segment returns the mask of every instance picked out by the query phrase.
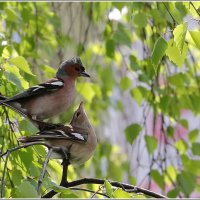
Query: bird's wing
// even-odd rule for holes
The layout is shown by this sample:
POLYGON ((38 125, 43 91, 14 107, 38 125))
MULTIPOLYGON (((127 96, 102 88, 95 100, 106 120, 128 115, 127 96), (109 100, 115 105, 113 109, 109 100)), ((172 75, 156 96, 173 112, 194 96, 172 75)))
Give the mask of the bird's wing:
POLYGON ((62 127, 55 128, 55 129, 38 132, 36 135, 30 136, 25 136, 18 139, 20 142, 24 143, 38 141, 52 140, 56 140, 58 139, 75 141, 83 143, 87 142, 88 136, 88 135, 84 130, 77 128, 72 128, 68 126, 60 126, 62 127))
POLYGON ((31 87, 28 89, 12 97, 8 98, 7 98, 4 100, 0 101, 0 105, 1 104, 5 103, 19 100, 27 98, 34 96, 40 95, 44 95, 55 91, 60 89, 63 88, 64 84, 65 83, 61 80, 56 78, 54 78, 46 82, 42 83, 38 85, 31 87))

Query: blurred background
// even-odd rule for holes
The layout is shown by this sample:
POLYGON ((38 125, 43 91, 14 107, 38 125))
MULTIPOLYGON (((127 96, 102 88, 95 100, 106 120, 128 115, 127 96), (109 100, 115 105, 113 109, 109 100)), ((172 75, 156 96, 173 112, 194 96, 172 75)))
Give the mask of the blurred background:
MULTIPOLYGON (((82 166, 75 168, 70 165, 69 174, 70 181, 85 177, 99 178, 128 183, 149 189, 171 197, 200 197, 199 167, 200 163, 199 123, 200 103, 200 33, 199 29, 200 11, 200 2, 129 2, 125 3, 115 2, 25 2, 0 2, 0 93, 11 96, 29 87, 55 76, 56 71, 60 63, 75 56, 80 56, 87 72, 91 75, 91 79, 79 78, 76 85, 78 96, 68 112, 50 121, 57 123, 65 123, 70 121, 73 112, 78 106, 80 101, 84 99, 87 114, 95 129, 98 139, 98 146, 92 159, 82 166)), ((35 197, 38 180, 46 152, 43 147, 33 147, 12 153, 9 159, 6 177, 5 197, 35 197), (32 192, 27 193, 23 192, 25 187, 32 192)), ((16 138, 22 135, 31 135, 38 131, 29 122, 11 110, 0 107, 0 151, 3 152, 18 145, 16 138)), ((43 184, 43 194, 59 183, 62 169, 59 161, 51 160, 43 184)), ((91 193, 76 191, 60 192, 59 197, 90 197, 91 193)), ((2 176, 5 159, 1 157, 0 164, 0 180, 2 176)), ((98 186, 92 185, 89 189, 98 190, 98 186)))

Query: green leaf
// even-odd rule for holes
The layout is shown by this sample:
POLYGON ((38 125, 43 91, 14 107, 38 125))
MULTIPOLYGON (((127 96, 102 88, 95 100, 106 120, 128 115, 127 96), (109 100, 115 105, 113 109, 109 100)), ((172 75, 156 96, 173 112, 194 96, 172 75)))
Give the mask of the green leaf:
POLYGON ((134 21, 134 26, 135 26, 140 29, 143 28, 145 28, 147 24, 147 18, 145 14, 146 13, 142 13, 141 12, 137 13, 134 17, 134 19, 133 23, 134 21))
POLYGON ((31 183, 29 182, 25 180, 25 181, 22 182, 17 188, 15 192, 16 197, 19 198, 38 198, 38 195, 36 189, 32 186, 34 185, 29 184, 31 183))
POLYGON ((127 90, 131 85, 131 80, 126 76, 124 77, 122 77, 120 81, 120 86, 123 91, 127 90))
POLYGON ((16 66, 21 70, 31 75, 33 75, 29 67, 29 65, 25 58, 21 56, 20 56, 10 59, 10 63, 14 64, 16 66))
POLYGON ((157 139, 154 137, 149 135, 145 135, 145 138, 144 136, 146 143, 148 152, 150 153, 148 154, 153 154, 154 151, 157 147, 157 139))
POLYGON ((15 85, 16 85, 19 90, 22 90, 28 88, 29 85, 27 81, 25 80, 24 79, 19 72, 19 70, 16 66, 12 66, 7 64, 4 65, 5 70, 4 75, 6 78, 7 79, 15 85))
POLYGON ((185 82, 184 77, 182 73, 178 73, 176 74, 175 74, 169 77, 169 80, 170 84, 174 85, 175 86, 180 89, 180 88, 184 88, 184 80, 185 82))
POLYGON ((106 41, 106 54, 108 57, 113 58, 115 54, 115 43, 113 39, 110 39, 106 41))
POLYGON ((12 47, 8 45, 8 46, 5 47, 2 52, 2 57, 7 59, 11 57, 12 51, 12 47))
POLYGON ((164 188, 165 185, 163 176, 157 171, 159 170, 151 170, 151 175, 154 181, 158 184, 161 189, 165 189, 164 188))
POLYGON ((13 9, 7 7, 6 9, 5 7, 6 17, 8 21, 12 21, 12 22, 16 21, 16 20, 18 17, 16 13, 13 9))
POLYGON ((13 171, 13 172, 11 176, 12 178, 12 180, 15 186, 20 185, 23 177, 22 174, 22 172, 20 170, 16 169, 14 170, 13 171))
POLYGON ((183 172, 180 173, 177 177, 177 179, 180 185, 181 190, 185 195, 188 199, 189 198, 191 193, 194 191, 196 184, 196 177, 191 173, 183 171, 183 172))
POLYGON ((171 183, 176 181, 177 173, 177 172, 174 166, 168 166, 166 170, 166 174, 165 179, 167 184, 169 185, 173 184, 171 183))
POLYGON ((188 136, 191 143, 192 141, 192 143, 196 141, 198 137, 199 134, 198 131, 199 133, 198 129, 195 129, 191 131, 192 132, 189 132, 188 136))
POLYGON ((179 49, 177 48, 176 44, 173 40, 172 38, 170 41, 169 39, 167 50, 166 49, 166 54, 172 62, 176 64, 178 67, 182 67, 186 57, 188 48, 186 44, 184 42, 183 51, 182 49, 182 54, 181 54, 179 49))
POLYGON ((179 193, 180 192, 178 188, 176 188, 171 190, 167 193, 167 197, 170 198, 174 198, 178 197, 179 193))
POLYGON ((82 83, 84 82, 80 82, 76 84, 77 90, 87 101, 91 103, 93 98, 94 98, 95 94, 95 92, 92 86, 93 84, 88 82, 82 83))
POLYGON ((131 198, 131 195, 120 188, 117 188, 113 193, 113 195, 111 195, 115 198, 131 198))
POLYGON ((168 126, 167 129, 167 135, 172 138, 174 135, 174 128, 172 126, 168 126))
POLYGON ((118 28, 116 32, 114 33, 113 38, 116 43, 118 43, 126 45, 129 47, 131 47, 131 39, 130 34, 128 28, 127 31, 123 25, 119 23, 118 26, 118 28))
POLYGON ((154 66, 155 68, 156 66, 155 70, 157 71, 157 68, 159 62, 165 54, 166 48, 167 50, 168 45, 166 41, 166 40, 161 37, 155 42, 155 43, 152 54, 151 61, 152 59, 152 63, 154 66))
POLYGON ((185 153, 187 149, 187 145, 185 141, 181 140, 180 140, 175 143, 175 147, 178 149, 180 154, 184 154, 185 153))
POLYGON ((188 129, 188 121, 185 119, 180 119, 179 123, 185 128, 188 129))
POLYGON ((68 188, 62 187, 64 186, 55 185, 51 187, 53 188, 52 189, 57 192, 61 194, 63 199, 64 197, 67 198, 78 198, 78 196, 73 192, 74 191, 68 188))
POLYGON ((130 92, 131 95, 138 104, 141 105, 143 98, 143 96, 139 88, 138 87, 134 87, 136 88, 133 88, 130 92))
POLYGON ((131 55, 129 56, 130 66, 133 71, 136 71, 141 69, 141 67, 138 63, 138 62, 137 58, 133 55, 131 55))
POLYGON ((187 156, 185 155, 187 154, 182 154, 181 156, 181 160, 183 164, 184 169, 186 169, 186 170, 191 172, 196 175, 199 175, 200 173, 200 167, 199 169, 200 164, 200 160, 193 160, 187 156))
POLYGON ((112 197, 112 185, 108 182, 110 181, 105 180, 104 185, 106 189, 106 194, 110 197, 112 197))
POLYGON ((190 34, 193 40, 196 45, 197 48, 200 49, 200 31, 189 31, 190 34))
POLYGON ((139 134, 140 133, 142 129, 140 125, 138 124, 132 124, 128 126, 125 130, 126 137, 128 142, 131 144, 133 143, 133 142, 139 134))
POLYGON ((195 156, 196 155, 200 156, 200 143, 193 143, 192 146, 192 152, 195 156))
POLYGON ((184 23, 179 25, 174 29, 173 33, 174 37, 174 42, 175 40, 176 45, 182 55, 182 53, 185 41, 185 37, 187 32, 188 23, 184 23))

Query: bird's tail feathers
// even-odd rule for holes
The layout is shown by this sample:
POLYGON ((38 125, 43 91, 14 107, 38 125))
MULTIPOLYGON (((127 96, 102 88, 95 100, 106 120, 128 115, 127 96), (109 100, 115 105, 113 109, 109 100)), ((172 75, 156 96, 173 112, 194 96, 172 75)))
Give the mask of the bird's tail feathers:
POLYGON ((24 143, 35 142, 44 141, 44 139, 39 136, 35 135, 37 136, 24 136, 17 139, 19 142, 24 143))

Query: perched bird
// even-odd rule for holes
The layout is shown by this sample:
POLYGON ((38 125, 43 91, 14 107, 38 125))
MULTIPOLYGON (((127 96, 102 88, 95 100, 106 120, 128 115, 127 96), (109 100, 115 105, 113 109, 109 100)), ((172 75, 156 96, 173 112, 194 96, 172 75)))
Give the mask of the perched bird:
POLYGON ((72 119, 69 125, 61 125, 51 129, 44 130, 39 132, 35 135, 29 136, 23 136, 17 140, 26 144, 32 142, 43 142, 54 148, 61 148, 58 150, 53 150, 53 154, 52 154, 51 158, 58 159, 63 159, 63 152, 67 155, 69 155, 68 159, 70 164, 74 164, 78 165, 84 163, 91 158, 95 150, 97 142, 97 138, 93 128, 90 123, 85 112, 83 102, 81 102, 78 108, 73 115, 72 119))
POLYGON ((75 94, 75 81, 77 77, 82 76, 86 77, 90 77, 85 71, 85 69, 79 57, 75 57, 60 64, 59 68, 56 74, 56 77, 38 85, 32 87, 12 97, 6 97, 0 96, 0 105, 2 104, 9 107, 32 120, 42 120, 50 118, 59 114, 65 111, 70 105, 73 101, 75 94))

